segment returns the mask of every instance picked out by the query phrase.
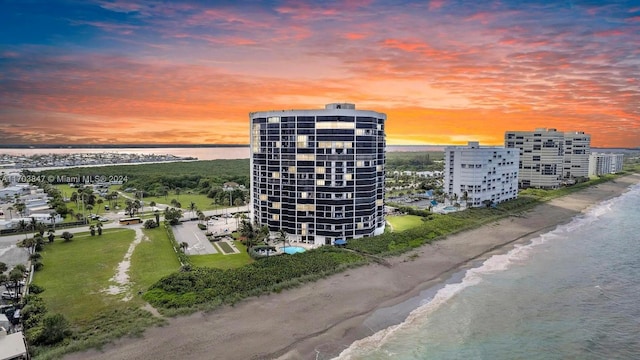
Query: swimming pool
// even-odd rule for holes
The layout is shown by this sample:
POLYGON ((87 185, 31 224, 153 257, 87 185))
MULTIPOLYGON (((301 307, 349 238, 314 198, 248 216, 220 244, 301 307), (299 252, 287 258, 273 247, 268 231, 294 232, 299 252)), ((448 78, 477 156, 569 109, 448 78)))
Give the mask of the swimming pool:
POLYGON ((443 210, 448 211, 455 211, 456 209, 455 207, 451 206, 446 206, 448 207, 444 207, 443 210))
POLYGON ((306 251, 306 249, 302 247, 296 246, 288 246, 284 247, 281 247, 280 249, 287 254, 294 254, 304 252, 306 251))

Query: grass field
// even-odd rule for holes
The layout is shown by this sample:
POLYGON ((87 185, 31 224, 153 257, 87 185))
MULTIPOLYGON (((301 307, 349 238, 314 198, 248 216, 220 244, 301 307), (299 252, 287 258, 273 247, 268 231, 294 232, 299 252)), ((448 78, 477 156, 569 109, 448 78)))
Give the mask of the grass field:
MULTIPOLYGON (((35 273, 34 283, 45 288, 42 296, 51 312, 59 312, 66 316, 72 323, 80 325, 87 323, 95 313, 114 307, 120 307, 125 294, 117 295, 110 295, 102 291, 110 285, 109 279, 115 275, 119 263, 123 261, 126 252, 135 237, 135 232, 130 229, 105 229, 102 236, 91 236, 87 233, 76 234, 70 243, 60 239, 52 244, 47 244, 42 254, 44 269, 35 273)), ((131 286, 129 294, 135 294, 144 290, 164 276, 179 270, 180 264, 165 232, 160 228, 142 230, 147 237, 134 249, 128 273, 131 286)), ((130 303, 143 306, 143 301, 134 296, 130 303)))
POLYGON ((399 216, 387 216, 386 221, 390 223, 392 227, 394 232, 403 231, 415 227, 420 226, 423 222, 422 217, 414 215, 403 215, 399 216))
POLYGON ((149 205, 151 201, 153 201, 159 204, 165 204, 170 205, 172 199, 176 199, 181 205, 183 209, 188 210, 191 202, 195 203, 197 210, 205 211, 206 210, 212 210, 224 208, 223 206, 212 204, 213 199, 209 198, 203 194, 197 194, 181 193, 180 195, 176 195, 175 192, 170 192, 165 199, 165 196, 157 197, 147 197, 143 198, 145 206, 149 205))
POLYGON ((180 264, 165 231, 159 228, 144 231, 143 241, 137 245, 131 257, 129 273, 129 287, 125 293, 114 295, 107 294, 104 290, 113 284, 109 281, 115 274, 135 236, 135 232, 130 229, 105 229, 102 236, 91 236, 87 233, 76 234, 71 242, 66 243, 61 240, 46 245, 42 253, 43 269, 35 274, 34 283, 46 289, 40 295, 46 303, 49 313, 61 313, 70 321, 74 334, 73 340, 62 347, 52 348, 34 348, 38 359, 58 358, 63 353, 99 346, 121 336, 139 334, 147 327, 164 322, 141 308, 145 303, 138 294, 163 277, 179 270, 180 264))
POLYGON ((34 283, 46 289, 41 295, 48 307, 50 312, 63 314, 74 325, 84 325, 88 323, 94 314, 105 310, 116 305, 120 300, 121 296, 108 295, 102 291, 109 286, 109 279, 115 275, 118 264, 122 261, 127 250, 135 235, 133 230, 124 229, 110 230, 104 230, 103 236, 91 236, 87 233, 79 233, 69 242, 58 239, 52 244, 47 244, 42 253, 43 270, 35 273, 34 283))
POLYGON ((222 254, 194 255, 189 257, 194 266, 203 267, 207 267, 223 269, 237 268, 253 262, 253 260, 246 251, 246 247, 239 241, 234 241, 234 244, 240 252, 239 254, 234 254, 226 255, 222 254))
POLYGON ((157 227, 153 229, 144 229, 143 231, 146 237, 136 248, 131 259, 130 280, 132 284, 131 290, 134 295, 140 291, 144 291, 151 285, 163 277, 171 273, 178 271, 180 267, 180 263, 167 236, 166 231, 161 227, 157 227))

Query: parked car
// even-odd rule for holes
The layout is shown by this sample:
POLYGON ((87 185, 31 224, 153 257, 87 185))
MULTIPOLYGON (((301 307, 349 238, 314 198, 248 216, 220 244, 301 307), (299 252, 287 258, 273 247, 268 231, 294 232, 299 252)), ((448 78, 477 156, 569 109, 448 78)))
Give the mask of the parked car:
POLYGON ((1 295, 2 299, 8 300, 16 298, 16 295, 14 291, 3 291, 1 295))
POLYGON ((15 312, 15 306, 11 304, 7 304, 9 305, 0 305, 0 314, 5 314, 9 311, 13 312, 14 310, 15 312))
POLYGON ((104 217, 100 217, 97 219, 101 222, 107 222, 110 220, 104 217))

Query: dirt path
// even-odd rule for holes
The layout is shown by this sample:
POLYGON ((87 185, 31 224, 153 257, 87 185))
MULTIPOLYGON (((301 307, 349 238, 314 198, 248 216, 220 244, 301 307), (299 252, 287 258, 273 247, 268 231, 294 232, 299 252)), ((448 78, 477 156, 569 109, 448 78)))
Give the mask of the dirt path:
POLYGON ((118 265, 115 275, 109 280, 113 284, 103 291, 111 295, 125 294, 124 295, 123 301, 127 301, 131 300, 132 296, 130 289, 129 274, 128 274, 131 264, 131 257, 135 249, 146 237, 143 232, 141 226, 137 226, 133 228, 135 232, 135 239, 130 245, 123 259, 118 265))

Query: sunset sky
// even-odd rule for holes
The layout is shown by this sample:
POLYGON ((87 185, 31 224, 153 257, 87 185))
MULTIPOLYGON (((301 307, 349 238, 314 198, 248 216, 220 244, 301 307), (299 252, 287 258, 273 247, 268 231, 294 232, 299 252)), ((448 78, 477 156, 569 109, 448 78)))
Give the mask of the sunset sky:
POLYGON ((445 0, 423 1, 179 1, 79 0, 57 1, 0 0, 0 144, 186 143, 247 144, 249 111, 319 108, 330 102, 353 102, 359 108, 387 113, 387 142, 391 145, 416 144, 461 144, 478 140, 484 145, 502 145, 505 130, 531 130, 542 127, 590 132, 593 147, 639 147, 640 139, 640 1, 449 1, 445 0))

